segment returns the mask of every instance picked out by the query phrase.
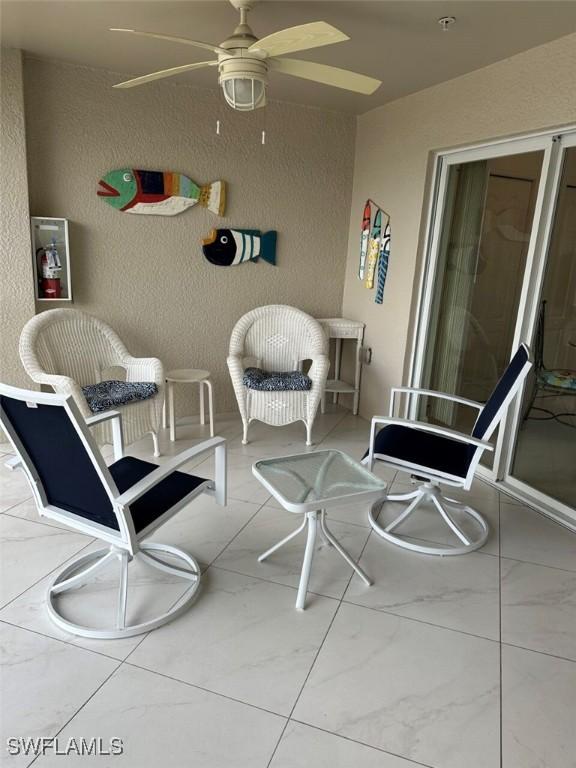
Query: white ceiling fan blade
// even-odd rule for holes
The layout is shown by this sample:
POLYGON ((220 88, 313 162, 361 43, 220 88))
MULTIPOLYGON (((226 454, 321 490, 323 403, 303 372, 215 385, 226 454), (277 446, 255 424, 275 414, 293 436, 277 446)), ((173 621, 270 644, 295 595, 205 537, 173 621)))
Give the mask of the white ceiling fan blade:
POLYGON ((215 53, 225 54, 229 55, 229 52, 225 49, 221 48, 217 45, 212 44, 181 37, 131 29, 115 28, 110 28, 109 31, 116 32, 125 33, 137 36, 146 37, 169 41, 188 45, 209 50, 215 53))
POLYGON ((167 78, 184 72, 207 67, 218 65, 217 59, 212 61, 198 62, 171 68, 155 72, 113 85, 113 87, 121 89, 134 87, 156 80, 167 78))
POLYGON ((374 93, 381 84, 380 80, 364 75, 335 67, 313 62, 283 58, 279 59, 273 58, 268 63, 271 69, 279 72, 343 89, 367 95, 374 93))
POLYGON ((279 31, 263 38, 252 44, 248 50, 252 52, 265 54, 269 56, 275 56, 314 48, 347 40, 350 38, 339 30, 326 22, 320 21, 296 26, 279 31))

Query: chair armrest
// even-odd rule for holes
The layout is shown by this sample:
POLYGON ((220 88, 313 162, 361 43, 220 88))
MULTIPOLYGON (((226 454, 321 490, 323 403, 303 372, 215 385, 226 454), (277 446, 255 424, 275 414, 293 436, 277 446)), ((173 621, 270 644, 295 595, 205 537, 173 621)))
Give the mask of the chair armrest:
POLYGON ((165 382, 165 377, 163 363, 157 358, 138 358, 131 356, 127 356, 122 359, 120 364, 127 369, 127 381, 150 381, 162 386, 165 382))
POLYGON ((322 387, 324 387, 324 380, 327 376, 330 364, 329 357, 323 354, 310 357, 311 363, 308 373, 313 382, 316 380, 320 380, 322 387))
MULTIPOLYGON (((477 439, 469 435, 428 423, 406 419, 382 416, 374 416, 372 420, 372 434, 374 433, 375 425, 378 424, 402 426, 419 430, 436 434, 459 442, 463 442, 486 450, 493 451, 494 447, 490 442, 477 439)), ((370 447, 372 448, 373 442, 372 438, 370 447)))
POLYGON ((121 412, 114 410, 109 410, 99 413, 97 413, 85 419, 86 423, 90 426, 103 422, 107 421, 114 418, 121 420, 121 412))
POLYGON ((230 371, 235 370, 239 370, 243 372, 244 368, 243 359, 244 361, 244 356, 239 354, 235 354, 233 355, 228 355, 227 360, 227 364, 230 371))
POLYGON ((51 374, 43 372, 38 372, 33 376, 33 381, 39 384, 51 386, 56 393, 77 396, 83 399, 82 389, 74 379, 65 375, 55 374, 51 374))
POLYGON ((85 419, 88 426, 93 426, 110 420, 114 420, 112 426, 112 432, 114 455, 115 460, 122 458, 124 454, 124 441, 122 425, 122 416, 120 412, 115 410, 111 410, 95 414, 85 419))
POLYGON ((122 506, 126 506, 131 504, 181 466, 199 454, 215 449, 222 449, 219 454, 221 461, 218 467, 218 454, 217 452, 216 483, 215 495, 218 501, 223 496, 224 500, 218 503, 225 503, 225 489, 218 488, 218 480, 222 475, 222 456, 224 461, 224 475, 225 473, 225 438, 219 437, 213 437, 195 446, 183 451, 156 469, 126 491, 115 498, 114 502, 122 506))
POLYGON ((433 397, 447 400, 481 410, 484 406, 484 404, 465 398, 460 397, 452 394, 435 391, 433 390, 401 386, 391 388, 390 405, 390 416, 394 415, 395 397, 397 393, 405 393, 410 395, 425 396, 433 397))

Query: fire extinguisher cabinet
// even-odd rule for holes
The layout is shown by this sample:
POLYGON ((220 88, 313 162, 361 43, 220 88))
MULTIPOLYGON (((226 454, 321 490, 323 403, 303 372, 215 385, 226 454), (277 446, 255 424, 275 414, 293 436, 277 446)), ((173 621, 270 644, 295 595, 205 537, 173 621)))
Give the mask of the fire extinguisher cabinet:
POLYGON ((68 226, 68 219, 49 217, 31 217, 31 235, 34 279, 36 300, 40 302, 72 302, 72 295, 68 226))

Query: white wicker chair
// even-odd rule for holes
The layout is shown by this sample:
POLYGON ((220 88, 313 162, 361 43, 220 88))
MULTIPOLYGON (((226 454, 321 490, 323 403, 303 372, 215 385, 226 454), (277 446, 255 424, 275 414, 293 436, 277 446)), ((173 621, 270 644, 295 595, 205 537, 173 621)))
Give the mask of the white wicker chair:
MULTIPOLYGON (((20 357, 26 372, 35 383, 51 386, 57 394, 72 395, 85 420, 93 415, 82 392, 81 387, 108 379, 120 378, 114 368, 124 369, 126 381, 144 381, 157 383, 158 393, 153 398, 116 407, 121 412, 125 443, 132 443, 148 433, 152 434, 155 456, 159 456, 158 433, 161 423, 165 383, 163 364, 157 358, 134 358, 128 351, 114 330, 96 317, 75 309, 52 309, 36 315, 23 328, 20 339, 20 357)), ((107 422, 93 428, 95 438, 100 445, 114 442, 111 424, 107 422)))
POLYGON ((252 310, 243 316, 234 327, 231 337, 227 361, 244 427, 243 444, 248 443, 248 427, 251 421, 258 420, 273 426, 281 426, 297 421, 303 421, 306 426, 306 444, 311 445, 312 428, 316 413, 325 385, 329 367, 328 342, 320 323, 310 316, 297 308, 281 305, 271 305, 252 310), (312 362, 307 375, 312 379, 312 388, 307 391, 263 391, 249 390, 243 383, 243 374, 246 367, 255 366, 271 371, 299 370, 306 359, 312 362))

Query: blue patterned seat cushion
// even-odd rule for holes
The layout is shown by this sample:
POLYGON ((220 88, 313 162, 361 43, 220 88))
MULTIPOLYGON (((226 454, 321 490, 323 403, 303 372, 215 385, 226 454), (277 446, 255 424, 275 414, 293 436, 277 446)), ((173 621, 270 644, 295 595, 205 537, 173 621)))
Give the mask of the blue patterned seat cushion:
POLYGON ((112 409, 117 406, 126 404, 131 402, 144 400, 154 396, 158 391, 157 385, 152 382, 129 382, 117 380, 109 380, 82 387, 82 391, 92 412, 97 413, 112 409))
POLYGON ((306 391, 311 389, 312 385, 312 380, 306 375, 299 371, 283 372, 268 372, 258 368, 249 367, 244 370, 243 381, 244 385, 249 389, 261 391, 306 391))

